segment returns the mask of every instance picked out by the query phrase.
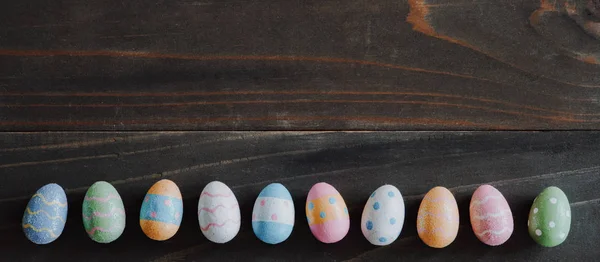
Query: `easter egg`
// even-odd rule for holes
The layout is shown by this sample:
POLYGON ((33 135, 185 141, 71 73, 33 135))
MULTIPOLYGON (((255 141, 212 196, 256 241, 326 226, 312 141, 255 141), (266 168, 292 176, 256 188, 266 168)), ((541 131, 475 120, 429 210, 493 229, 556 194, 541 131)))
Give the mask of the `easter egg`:
POLYGON ((449 190, 443 187, 435 187, 426 194, 419 207, 417 219, 417 231, 419 236, 424 243, 431 247, 438 248, 442 248, 447 246, 453 242, 457 235, 459 227, 459 216, 458 207, 455 198, 449 190))
POLYGON ((366 239, 373 245, 384 246, 392 243, 397 239, 403 227, 405 214, 404 200, 399 190, 394 185, 384 185, 375 190, 370 196, 363 210, 361 221, 361 230, 366 239))
POLYGON ((240 209, 236 197, 229 187, 223 183, 218 181, 212 181, 203 190, 200 196, 198 206, 198 218, 201 230, 204 236, 209 240, 215 243, 225 243, 233 239, 239 231, 240 227, 240 209))
POLYGON ((175 235, 178 230, 182 220, 183 208, 182 197, 179 189, 175 183, 170 180, 164 179, 155 183, 148 191, 142 203, 140 214, 140 225, 144 233, 151 239, 160 241, 169 239, 175 235))
POLYGON ((563 191, 557 187, 552 186, 545 189, 535 198, 529 214, 528 225, 528 230, 531 237, 539 244, 546 247, 553 247, 558 245, 565 241, 570 231, 571 219, 571 213, 569 201, 563 191))
POLYGON ((334 243, 339 241, 345 237, 349 230, 350 223, 348 211, 343 198, 335 188, 327 183, 322 182, 314 185, 310 190, 307 197, 306 208, 306 213, 308 224, 313 235, 320 241, 324 243, 334 243))
POLYGON ((118 192, 110 183, 103 181, 95 182, 87 191, 82 206, 82 214, 84 227, 89 237, 93 240, 99 243, 109 243, 119 238, 123 232, 125 227, 126 217, 123 202, 118 192))
POLYGON ((252 227, 255 234, 262 241, 269 244, 277 244, 286 240, 292 232, 295 219, 295 212, 292 198, 288 190, 281 183, 272 183, 267 186, 261 191, 254 204, 252 215, 252 227))
POLYGON ((44 186, 37 190, 28 203, 25 210, 22 221, 22 227, 27 238, 32 242, 36 244, 47 244, 52 242, 60 236, 65 226, 67 217, 68 205, 65 192, 62 187, 53 183, 44 186))
POLYGON ((471 199, 469 210, 470 210, 470 219, 473 231, 479 240, 488 245, 493 246, 497 246, 502 244, 508 240, 512 234, 514 227, 511 209, 503 195, 495 187, 488 185, 481 185, 474 193, 471 199))

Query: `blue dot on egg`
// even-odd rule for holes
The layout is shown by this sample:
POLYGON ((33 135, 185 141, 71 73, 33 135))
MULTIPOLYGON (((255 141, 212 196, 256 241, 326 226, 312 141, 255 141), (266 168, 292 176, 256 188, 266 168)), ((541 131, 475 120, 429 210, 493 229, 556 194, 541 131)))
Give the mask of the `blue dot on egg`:
POLYGON ((395 196, 394 192, 390 191, 388 193, 389 198, 390 197, 394 197, 395 196))
POLYGON ((391 218, 390 220, 390 224, 392 225, 396 224, 396 219, 395 218, 391 218))
POLYGON ((372 221, 367 221, 366 223, 366 227, 368 230, 372 230, 373 229, 373 225, 372 221))
POLYGON ((309 210, 313 210, 314 208, 314 204, 311 202, 309 202, 308 206, 309 210))
POLYGON ((376 192, 373 192, 370 197, 373 198, 374 197, 376 192))
POLYGON ((347 215, 348 214, 348 210, 346 206, 344 209, 344 213, 347 215))
POLYGON ((388 240, 384 237, 380 237, 378 240, 380 241, 378 242, 384 243, 388 240))
POLYGON ((326 216, 326 213, 323 211, 320 212, 320 217, 323 218, 327 217, 326 216))
POLYGON ((336 199, 334 197, 330 197, 329 199, 329 203, 331 204, 335 204, 336 203, 336 199))
POLYGON ((379 202, 375 202, 373 206, 374 209, 377 210, 381 207, 380 206, 379 202))

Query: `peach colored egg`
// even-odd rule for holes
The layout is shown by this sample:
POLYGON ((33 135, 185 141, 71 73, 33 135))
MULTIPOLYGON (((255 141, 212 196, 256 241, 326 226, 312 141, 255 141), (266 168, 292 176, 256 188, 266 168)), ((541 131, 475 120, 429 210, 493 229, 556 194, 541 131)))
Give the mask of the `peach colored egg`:
POLYGON ((473 230, 478 239, 484 243, 491 246, 497 246, 502 244, 510 238, 514 227, 511 209, 503 195, 495 187, 488 185, 482 185, 473 194, 470 205, 470 219, 473 230))
POLYGON ((435 187, 428 192, 422 201, 418 211, 417 226, 418 235, 424 243, 431 247, 438 248, 442 248, 447 246, 453 242, 457 235, 459 226, 459 216, 458 207, 455 198, 449 190, 443 187, 435 187))
POLYGON ((334 243, 339 241, 345 237, 349 230, 350 221, 347 208, 343 198, 333 186, 322 182, 314 185, 309 191, 306 204, 306 210, 307 220, 311 231, 318 240, 324 243, 334 243))

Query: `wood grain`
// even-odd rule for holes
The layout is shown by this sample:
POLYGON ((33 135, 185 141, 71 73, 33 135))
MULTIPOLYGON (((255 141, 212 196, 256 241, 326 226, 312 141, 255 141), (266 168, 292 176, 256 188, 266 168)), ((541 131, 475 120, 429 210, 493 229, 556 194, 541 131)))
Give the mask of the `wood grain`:
POLYGON ((105 261, 121 260, 136 261, 291 261, 382 261, 386 260, 445 261, 449 259, 464 261, 482 260, 487 261, 593 261, 600 255, 596 245, 600 239, 600 203, 598 191, 600 184, 600 133, 596 132, 50 132, 0 133, 0 242, 4 257, 16 261, 46 261, 50 260, 105 261), (101 245, 89 240, 81 225, 81 203, 87 187, 97 180, 111 181, 119 191, 125 203, 127 215, 127 227, 122 237, 112 244, 101 245), (37 246, 27 241, 20 229, 20 221, 29 197, 41 186, 50 182, 60 183, 67 190, 69 209, 66 229, 58 241, 46 246, 37 246), (212 180, 219 180, 229 185, 237 196, 242 212, 242 231, 231 243, 223 245, 210 244, 201 234, 195 213, 198 197, 203 187, 212 180), (405 197, 407 217, 400 239, 388 247, 375 248, 366 241, 359 230, 360 216, 366 199, 374 189, 385 183, 396 185, 405 197), (249 219, 254 200, 262 188, 272 182, 281 182, 289 189, 294 199, 297 215, 293 236, 281 245, 271 246, 262 243, 252 234, 249 219), (449 188, 459 203, 461 225, 457 240, 447 248, 439 250, 428 249, 417 237, 415 224, 418 206, 424 194, 437 184, 449 188), (492 184, 505 195, 513 211, 516 231, 504 246, 491 248, 480 243, 472 232, 468 219, 468 205, 472 192, 482 183, 492 184), (139 207, 147 189, 161 178, 171 179, 179 185, 184 199, 184 215, 181 229, 173 239, 159 243, 145 237, 138 225, 139 207), (311 235, 304 218, 305 197, 310 187, 320 181, 328 182, 339 190, 348 205, 352 221, 349 235, 339 243, 331 245, 321 244, 311 235), (572 229, 566 242, 556 248, 543 248, 536 245, 527 234, 526 223, 529 209, 534 197, 544 188, 551 185, 561 187, 570 199, 573 216, 572 229))
POLYGON ((280 0, 242 1, 141 1, 93 0, 82 2, 65 0, 49 1, 3 1, 0 5, 0 131, 85 130, 563 130, 600 128, 600 70, 599 9, 596 0, 527 0, 523 1, 415 0, 284 1, 280 0))

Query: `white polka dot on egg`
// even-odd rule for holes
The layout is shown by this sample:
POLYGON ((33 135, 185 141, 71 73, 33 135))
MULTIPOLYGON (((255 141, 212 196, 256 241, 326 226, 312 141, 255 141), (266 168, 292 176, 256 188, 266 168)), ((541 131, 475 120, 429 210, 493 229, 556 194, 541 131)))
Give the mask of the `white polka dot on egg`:
POLYGON ((549 223, 549 227, 552 228, 556 227, 555 226, 555 222, 554 221, 550 221, 549 223))
POLYGON ((553 204, 556 204, 557 203, 557 199, 555 198, 550 198, 550 202, 553 204))
POLYGON ((535 213, 533 214, 537 214, 538 210, 538 208, 534 208, 533 212, 535 213))
POLYGON ((540 229, 536 229, 535 232, 537 236, 541 236, 542 235, 542 231, 540 229))

